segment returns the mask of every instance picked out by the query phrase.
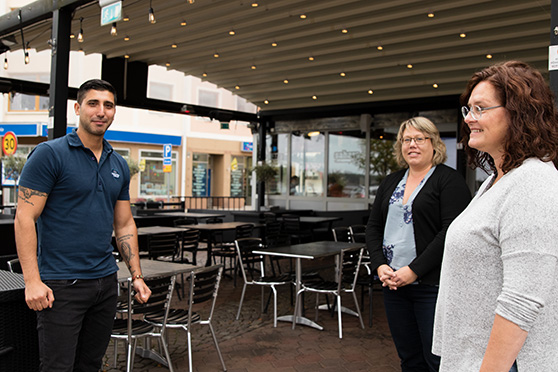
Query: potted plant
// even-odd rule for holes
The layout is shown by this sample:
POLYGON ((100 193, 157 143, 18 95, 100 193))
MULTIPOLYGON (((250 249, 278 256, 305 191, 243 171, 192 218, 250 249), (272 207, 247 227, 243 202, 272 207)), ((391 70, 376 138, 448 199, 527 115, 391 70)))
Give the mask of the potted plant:
POLYGON ((130 174, 130 178, 133 178, 140 170, 139 164, 133 159, 127 156, 126 161, 128 165, 130 174))
MULTIPOLYGON (((263 182, 264 186, 262 191, 264 192, 264 197, 267 196, 267 192, 268 184, 276 178, 277 172, 276 168, 268 164, 264 163, 261 163, 252 168, 252 171, 256 174, 256 179, 258 183, 263 182)), ((265 204, 263 202, 264 198, 261 198, 258 204, 258 210, 260 210, 260 207, 265 204)), ((258 188, 258 196, 260 193, 261 188, 258 188)))

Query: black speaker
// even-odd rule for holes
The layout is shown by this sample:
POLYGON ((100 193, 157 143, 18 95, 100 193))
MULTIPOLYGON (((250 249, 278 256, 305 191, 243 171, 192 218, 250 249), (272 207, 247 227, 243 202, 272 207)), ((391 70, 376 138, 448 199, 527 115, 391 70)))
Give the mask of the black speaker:
POLYGON ((0 270, 0 371, 35 372, 39 371, 39 362, 38 339, 36 328, 36 316, 34 311, 30 310, 25 302, 23 275, 0 270))

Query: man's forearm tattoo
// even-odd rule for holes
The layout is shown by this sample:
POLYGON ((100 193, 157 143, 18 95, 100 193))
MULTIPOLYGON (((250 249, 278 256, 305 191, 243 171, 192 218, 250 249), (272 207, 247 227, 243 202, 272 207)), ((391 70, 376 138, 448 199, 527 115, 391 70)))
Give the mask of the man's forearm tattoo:
MULTIPOLYGON (((128 234, 117 238, 117 242, 121 254, 129 269, 130 267, 130 261, 134 256, 131 245, 130 245, 129 241, 133 236, 133 234, 128 234)), ((132 275, 135 273, 131 273, 132 275)))
POLYGON ((32 196, 47 197, 47 193, 46 193, 20 186, 19 190, 21 193, 19 200, 31 205, 34 206, 34 204, 30 199, 32 196))

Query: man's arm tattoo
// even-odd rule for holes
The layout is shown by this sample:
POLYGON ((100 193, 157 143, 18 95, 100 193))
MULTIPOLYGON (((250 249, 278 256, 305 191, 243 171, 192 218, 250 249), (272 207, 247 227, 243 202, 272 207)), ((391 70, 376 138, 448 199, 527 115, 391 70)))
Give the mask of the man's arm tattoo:
MULTIPOLYGON (((129 269, 130 269, 130 260, 135 256, 132 252, 132 248, 129 242, 128 242, 133 236, 133 234, 128 234, 122 236, 117 239, 117 243, 120 248, 120 252, 129 269)), ((132 275, 135 273, 131 273, 132 275)))
POLYGON ((31 196, 48 197, 47 193, 46 193, 20 186, 19 189, 22 195, 20 196, 19 200, 31 205, 34 206, 34 203, 30 201, 31 196))

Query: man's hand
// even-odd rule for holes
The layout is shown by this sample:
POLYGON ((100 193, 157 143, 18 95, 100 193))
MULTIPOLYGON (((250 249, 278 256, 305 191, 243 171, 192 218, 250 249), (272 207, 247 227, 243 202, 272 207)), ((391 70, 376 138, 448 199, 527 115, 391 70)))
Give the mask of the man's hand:
POLYGON ((30 309, 37 311, 41 311, 47 308, 52 308, 53 303, 54 299, 53 291, 46 285, 41 281, 32 284, 26 283, 25 294, 26 303, 30 309))
POLYGON ((140 303, 146 303, 149 299, 151 295, 151 291, 145 283, 143 279, 139 278, 140 279, 135 279, 133 282, 133 286, 136 292, 135 299, 140 303))

